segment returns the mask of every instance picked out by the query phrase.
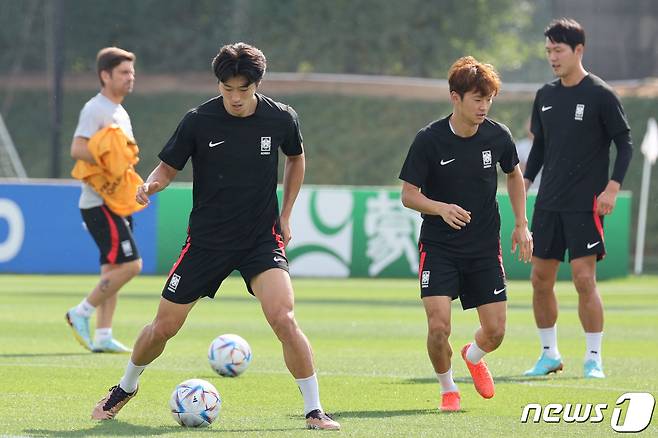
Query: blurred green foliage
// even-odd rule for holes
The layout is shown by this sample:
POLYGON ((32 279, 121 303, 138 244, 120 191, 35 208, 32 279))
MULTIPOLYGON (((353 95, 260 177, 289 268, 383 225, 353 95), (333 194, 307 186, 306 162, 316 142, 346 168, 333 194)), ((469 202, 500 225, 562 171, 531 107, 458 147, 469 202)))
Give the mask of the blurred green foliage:
MULTIPOLYGON (((140 71, 154 73, 207 70, 220 45, 241 40, 254 44, 265 52, 270 71, 377 74, 443 78, 453 60, 467 53, 497 66, 510 79, 545 80, 547 71, 531 68, 543 54, 543 39, 540 31, 546 23, 546 0, 407 0, 403 2, 376 0, 222 0, 179 1, 175 0, 63 0, 64 13, 66 70, 70 72, 93 71, 96 53, 103 46, 116 45, 137 53, 140 71)), ((46 53, 51 42, 53 0, 3 0, 0 4, 0 74, 17 69, 23 71, 43 71, 47 70, 46 53)))

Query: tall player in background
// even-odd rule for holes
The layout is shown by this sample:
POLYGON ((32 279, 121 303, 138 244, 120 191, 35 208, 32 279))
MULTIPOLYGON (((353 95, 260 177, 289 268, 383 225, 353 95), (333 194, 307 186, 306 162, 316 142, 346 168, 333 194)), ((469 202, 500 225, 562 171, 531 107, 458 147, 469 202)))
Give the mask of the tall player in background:
POLYGON ((585 44, 585 34, 581 25, 572 19, 562 18, 550 23, 545 32, 547 58, 557 79, 547 84, 537 92, 533 108, 531 127, 534 139, 524 176, 527 191, 543 164, 543 174, 535 205, 532 228, 535 244, 532 262, 533 308, 543 351, 535 366, 524 373, 529 376, 538 376, 561 370, 563 366, 557 343, 557 329, 558 305, 554 287, 559 266, 568 248, 573 281, 578 294, 578 314, 587 339, 583 373, 586 378, 604 378, 601 354, 603 327, 603 305, 596 283, 596 262, 604 257, 603 215, 611 214, 632 154, 630 130, 621 103, 609 85, 583 68, 582 60, 585 44), (608 176, 611 139, 618 148, 612 176, 608 176))
MULTIPOLYGON (((120 216, 108 208, 103 199, 90 185, 83 183, 79 206, 86 227, 100 250, 101 277, 97 285, 81 302, 66 313, 66 318, 76 338, 86 349, 97 352, 128 353, 132 351, 113 338, 112 331, 112 321, 117 303, 117 294, 121 287, 141 272, 142 264, 132 233, 132 218, 120 216), (95 311, 97 315, 95 337, 91 340, 89 325, 90 318, 95 311)), ((81 111, 71 147, 71 157, 91 163, 96 163, 88 147, 89 139, 100 130, 112 124, 118 125, 128 139, 134 139, 130 118, 121 104, 126 96, 132 92, 135 78, 134 62, 135 54, 116 47, 110 47, 100 50, 97 56, 97 71, 101 85, 101 91, 86 103, 81 111)))

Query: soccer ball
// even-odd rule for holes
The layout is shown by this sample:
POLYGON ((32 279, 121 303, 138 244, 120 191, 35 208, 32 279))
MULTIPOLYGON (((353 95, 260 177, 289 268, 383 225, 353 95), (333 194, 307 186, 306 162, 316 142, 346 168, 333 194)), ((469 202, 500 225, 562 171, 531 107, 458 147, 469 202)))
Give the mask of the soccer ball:
POLYGON ((237 377, 245 371, 251 362, 252 356, 251 349, 246 340, 239 336, 234 334, 224 334, 214 339, 209 348, 208 354, 208 358, 211 368, 221 376, 228 377, 237 377))
POLYGON ((187 427, 208 427, 218 416, 221 405, 221 398, 216 388, 210 383, 201 379, 189 379, 179 384, 175 389, 172 394, 169 402, 172 415, 177 422, 182 426, 187 427))

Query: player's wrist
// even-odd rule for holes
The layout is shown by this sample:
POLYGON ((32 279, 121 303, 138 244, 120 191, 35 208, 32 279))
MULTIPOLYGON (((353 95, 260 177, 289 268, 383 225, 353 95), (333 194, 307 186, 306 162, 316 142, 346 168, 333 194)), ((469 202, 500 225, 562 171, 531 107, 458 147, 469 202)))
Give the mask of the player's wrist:
POLYGON ((615 195, 620 191, 621 185, 618 181, 610 180, 605 189, 605 192, 615 195))
POLYGON ((448 205, 448 204, 438 201, 434 201, 436 202, 436 206, 434 214, 437 216, 439 216, 443 217, 445 213, 445 210, 448 205))

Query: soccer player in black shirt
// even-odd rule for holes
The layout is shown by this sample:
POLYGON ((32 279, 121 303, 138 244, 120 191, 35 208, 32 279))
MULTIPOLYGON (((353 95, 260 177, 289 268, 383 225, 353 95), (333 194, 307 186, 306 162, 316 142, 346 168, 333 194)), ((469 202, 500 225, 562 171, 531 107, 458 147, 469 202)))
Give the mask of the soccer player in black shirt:
POLYGON ((289 274, 285 248, 291 237, 289 221, 293 205, 303 181, 305 162, 302 138, 296 112, 291 108, 256 92, 266 68, 266 59, 259 49, 243 43, 223 46, 211 64, 218 81, 221 94, 187 113, 159 155, 161 161, 138 191, 137 198, 141 204, 149 203, 148 197, 164 189, 191 158, 193 167, 193 207, 190 215, 188 237, 179 257, 170 271, 154 321, 143 329, 135 344, 131 359, 121 380, 98 404, 91 415, 96 419, 110 419, 137 393, 139 374, 162 353, 168 340, 178 332, 195 303, 204 296, 213 297, 223 280, 234 270, 240 271, 248 290, 259 300, 266 319, 281 342, 286 365, 295 378, 303 397, 307 428, 339 430, 340 425, 324 413, 320 403, 318 386, 310 344, 294 318, 294 296, 289 274), (278 153, 279 149, 286 155, 282 209, 279 213, 276 191, 278 153))
POLYGON ((605 256, 603 216, 612 213, 618 193, 632 155, 630 131, 621 103, 609 85, 583 68, 582 60, 586 36, 581 25, 572 19, 562 18, 550 23, 545 32, 547 58, 557 79, 546 84, 537 92, 533 107, 531 126, 534 139, 524 176, 527 190, 543 165, 543 174, 536 201, 531 227, 535 241, 532 263, 533 309, 542 345, 542 353, 536 364, 524 374, 537 377, 562 370, 563 366, 557 346, 556 323, 559 312, 554 287, 559 266, 568 248, 573 282, 578 293, 578 312, 586 337, 586 351, 583 374, 587 378, 604 378, 601 356, 601 342, 603 329, 603 306, 596 284, 596 262, 605 256), (615 142, 617 153, 612 176, 608 178, 610 146, 611 140, 615 142))
POLYGON ((506 285, 500 245, 500 218, 496 197, 498 164, 507 175, 507 186, 515 218, 515 225, 512 237, 512 250, 519 248, 519 259, 529 262, 532 251, 532 238, 527 226, 524 184, 514 143, 508 127, 486 117, 500 86, 500 80, 493 66, 481 63, 471 57, 462 57, 454 63, 449 72, 450 99, 453 105, 452 114, 428 125, 419 131, 411 146, 399 177, 403 180, 402 201, 405 206, 422 213, 423 219, 419 242, 420 258, 419 275, 420 291, 428 322, 427 350, 441 386, 442 396, 441 411, 460 411, 460 395, 452 376, 451 363, 452 350, 449 342, 451 301, 459 296, 463 309, 477 308, 481 326, 476 332, 474 341, 463 346, 461 354, 471 374, 476 390, 485 398, 494 397, 494 383, 483 357, 501 344, 505 332, 506 314, 506 285))

